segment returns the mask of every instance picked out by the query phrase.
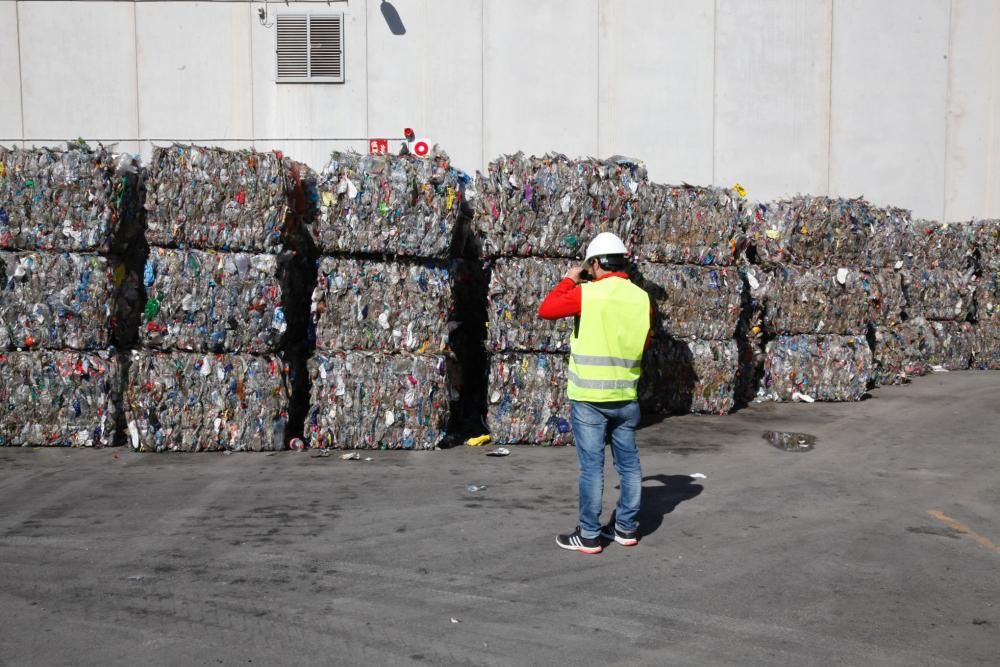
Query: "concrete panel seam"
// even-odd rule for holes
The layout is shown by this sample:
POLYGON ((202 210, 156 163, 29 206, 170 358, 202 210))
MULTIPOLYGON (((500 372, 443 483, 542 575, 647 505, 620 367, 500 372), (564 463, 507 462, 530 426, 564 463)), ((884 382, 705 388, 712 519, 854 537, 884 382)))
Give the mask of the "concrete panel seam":
POLYGON ((716 114, 718 95, 717 59, 718 51, 718 0, 714 0, 713 5, 713 16, 712 20, 713 34, 713 66, 712 70, 713 82, 712 109, 712 144, 711 148, 712 154, 711 183, 714 185, 719 185, 716 181, 716 147, 717 119, 716 114))
POLYGON ((20 23, 19 10, 20 2, 14 2, 15 11, 16 37, 17 41, 18 59, 19 97, 21 136, 21 140, 22 148, 25 148, 24 138, 25 134, 24 101, 24 80, 22 64, 20 33, 20 23))
POLYGON ((828 138, 828 142, 826 160, 826 168, 827 174, 825 195, 831 195, 832 180, 832 134, 833 116, 832 107, 833 81, 835 65, 834 60, 834 7, 837 0, 830 0, 829 37, 830 42, 829 53, 828 96, 827 130, 828 138))
MULTIPOLYGON (((250 70, 250 131, 251 137, 256 137, 256 133, 255 78, 254 68, 253 37, 254 32, 253 19, 254 8, 252 4, 248 4, 247 9, 248 37, 248 62, 250 70)), ((256 151, 257 145, 256 139, 251 142, 251 147, 256 151)))
POLYGON ((948 221, 947 213, 948 209, 948 174, 949 148, 949 131, 951 110, 952 64, 952 55, 954 20, 954 0, 949 0, 949 14, 948 18, 946 83, 944 111, 944 148, 943 155, 941 216, 939 220, 948 221))
MULTIPOLYGON (((137 8, 134 2, 132 5, 133 21, 133 53, 135 84, 136 106, 136 135, 142 135, 141 118, 141 102, 139 82, 139 62, 138 45, 137 8)), ((137 150, 141 152, 142 148, 141 144, 137 144, 137 150)))

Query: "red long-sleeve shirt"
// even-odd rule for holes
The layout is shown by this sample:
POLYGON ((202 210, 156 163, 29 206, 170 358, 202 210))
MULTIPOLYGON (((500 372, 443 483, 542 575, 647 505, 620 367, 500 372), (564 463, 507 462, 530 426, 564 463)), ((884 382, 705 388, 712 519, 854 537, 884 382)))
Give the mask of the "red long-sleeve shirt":
MULTIPOLYGON (((580 315, 582 310, 582 291, 579 284, 569 278, 563 278, 550 292, 543 300, 539 307, 538 312, 539 317, 543 319, 552 320, 580 315)), ((612 272, 595 279, 595 281, 615 277, 629 280, 628 274, 622 272, 612 272)), ((651 303, 650 312, 650 332, 647 336, 647 346, 652 332, 653 320, 653 309, 651 303)))

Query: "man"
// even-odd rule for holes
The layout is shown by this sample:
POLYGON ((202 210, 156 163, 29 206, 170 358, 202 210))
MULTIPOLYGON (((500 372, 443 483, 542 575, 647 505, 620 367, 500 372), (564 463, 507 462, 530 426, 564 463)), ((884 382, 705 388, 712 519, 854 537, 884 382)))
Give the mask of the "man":
POLYGON ((603 550, 602 538, 627 546, 636 546, 641 493, 641 468, 634 434, 640 417, 637 393, 642 354, 650 333, 651 313, 650 301, 646 292, 631 282, 625 273, 626 247, 614 233, 602 232, 595 237, 587 248, 583 266, 569 269, 559 283, 543 300, 537 313, 544 319, 575 317, 568 371, 567 394, 571 404, 572 427, 580 466, 579 489, 579 524, 574 532, 557 536, 558 547, 596 555, 603 550), (620 478, 620 493, 614 523, 602 528, 599 521, 603 501, 605 440, 610 435, 614 466, 620 478))

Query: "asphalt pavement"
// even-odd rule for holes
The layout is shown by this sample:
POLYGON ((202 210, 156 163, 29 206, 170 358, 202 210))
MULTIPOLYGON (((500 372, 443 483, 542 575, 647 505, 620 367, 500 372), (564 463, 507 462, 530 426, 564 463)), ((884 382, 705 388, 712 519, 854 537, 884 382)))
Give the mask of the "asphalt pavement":
MULTIPOLYGON (((1000 665, 1000 372, 934 373, 907 386, 882 388, 858 404, 756 404, 727 417, 688 416, 665 419, 639 431, 644 481, 641 543, 632 549, 613 544, 596 557, 560 550, 553 539, 576 524, 576 457, 573 448, 516 447, 508 457, 486 457, 489 447, 423 452, 361 452, 370 462, 307 451, 269 454, 136 454, 126 450, 0 449, 0 665, 743 665, 1000 665), (791 452, 762 437, 767 430, 814 435, 816 441, 787 437, 791 452)), ((604 503, 610 510, 617 494, 611 464, 604 503)))

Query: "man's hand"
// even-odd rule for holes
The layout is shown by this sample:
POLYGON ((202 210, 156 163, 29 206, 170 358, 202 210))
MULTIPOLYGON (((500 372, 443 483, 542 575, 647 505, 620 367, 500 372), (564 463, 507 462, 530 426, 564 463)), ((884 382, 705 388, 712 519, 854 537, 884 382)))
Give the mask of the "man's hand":
POLYGON ((562 278, 567 278, 572 280, 578 284, 582 282, 581 275, 583 271, 582 267, 577 266, 569 269, 567 271, 562 278))

